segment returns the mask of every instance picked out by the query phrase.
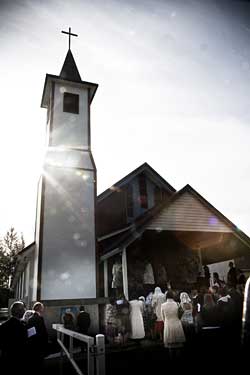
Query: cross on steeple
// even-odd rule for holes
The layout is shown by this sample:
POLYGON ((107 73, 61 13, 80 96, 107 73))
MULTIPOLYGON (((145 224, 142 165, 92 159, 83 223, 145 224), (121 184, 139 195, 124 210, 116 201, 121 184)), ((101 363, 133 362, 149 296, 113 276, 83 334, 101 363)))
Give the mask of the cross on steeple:
POLYGON ((63 31, 61 31, 62 33, 70 35, 69 36, 69 51, 70 49, 71 40, 70 37, 73 36, 77 37, 79 35, 71 33, 71 27, 69 27, 69 32, 63 31))

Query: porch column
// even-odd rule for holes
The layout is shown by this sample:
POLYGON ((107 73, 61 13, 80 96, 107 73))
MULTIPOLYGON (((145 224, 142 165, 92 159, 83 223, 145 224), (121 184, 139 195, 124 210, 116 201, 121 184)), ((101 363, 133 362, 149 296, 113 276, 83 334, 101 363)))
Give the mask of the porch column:
POLYGON ((204 274, 202 262, 202 256, 201 249, 200 246, 198 250, 198 254, 200 261, 199 273, 200 272, 201 272, 201 276, 204 276, 204 274))
POLYGON ((125 296, 127 300, 129 300, 128 289, 128 285, 127 268, 127 260, 126 251, 126 247, 124 247, 122 251, 122 265, 123 283, 123 291, 125 296))
POLYGON ((104 263, 104 296, 107 297, 108 297, 108 259, 105 259, 103 265, 104 263))

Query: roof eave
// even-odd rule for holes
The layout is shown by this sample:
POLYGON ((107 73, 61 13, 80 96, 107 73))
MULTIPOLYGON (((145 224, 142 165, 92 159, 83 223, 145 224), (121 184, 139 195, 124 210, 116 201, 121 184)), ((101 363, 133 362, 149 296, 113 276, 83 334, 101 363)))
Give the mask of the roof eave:
POLYGON ((51 89, 51 83, 53 82, 62 83, 66 82, 71 85, 79 87, 84 87, 90 89, 90 105, 95 95, 96 91, 98 87, 98 84, 90 82, 84 81, 78 82, 80 81, 75 81, 64 79, 63 79, 59 76, 48 74, 46 74, 45 80, 42 97, 41 106, 43 108, 48 108, 50 91, 51 89))

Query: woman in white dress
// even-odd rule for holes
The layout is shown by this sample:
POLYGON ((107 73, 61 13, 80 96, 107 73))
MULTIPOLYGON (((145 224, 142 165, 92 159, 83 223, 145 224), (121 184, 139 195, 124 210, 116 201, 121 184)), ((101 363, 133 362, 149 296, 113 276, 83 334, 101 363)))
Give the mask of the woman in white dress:
POLYGON ((139 300, 137 300, 137 296, 133 295, 131 301, 129 301, 130 309, 130 315, 131 331, 130 338, 133 339, 143 339, 145 336, 144 324, 143 319, 143 311, 144 305, 143 301, 139 300))
POLYGON ((184 344, 186 340, 181 322, 178 316, 178 312, 179 306, 174 300, 174 296, 171 290, 167 292, 167 301, 161 305, 161 312, 164 323, 164 346, 169 349, 169 353, 172 358, 177 353, 177 349, 181 348, 184 344))

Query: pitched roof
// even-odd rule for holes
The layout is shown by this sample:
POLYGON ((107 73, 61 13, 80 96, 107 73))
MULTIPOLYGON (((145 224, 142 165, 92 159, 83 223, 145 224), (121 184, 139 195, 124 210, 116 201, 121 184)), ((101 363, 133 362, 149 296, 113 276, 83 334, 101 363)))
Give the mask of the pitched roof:
POLYGON ((69 49, 66 56, 63 66, 60 73, 60 78, 68 80, 77 82, 81 82, 81 78, 76 64, 72 53, 70 49, 69 49))
POLYGON ((204 198, 194 189, 188 184, 186 186, 166 199, 158 205, 149 210, 144 214, 137 218, 134 223, 129 229, 115 236, 99 241, 103 251, 100 257, 104 259, 119 252, 122 247, 126 247, 132 243, 141 236, 146 229, 147 225, 159 214, 168 207, 182 195, 186 192, 188 192, 195 196, 200 202, 214 213, 219 218, 232 229, 233 234, 239 239, 246 245, 250 248, 250 238, 226 217, 204 198))
POLYGON ((135 177, 143 172, 146 173, 154 179, 158 180, 161 185, 166 189, 173 193, 177 192, 176 191, 169 183, 152 168, 149 164, 145 162, 127 175, 100 194, 97 198, 98 203, 99 202, 106 198, 110 195, 118 188, 120 188, 130 182, 135 177))

